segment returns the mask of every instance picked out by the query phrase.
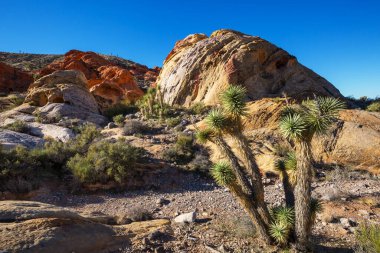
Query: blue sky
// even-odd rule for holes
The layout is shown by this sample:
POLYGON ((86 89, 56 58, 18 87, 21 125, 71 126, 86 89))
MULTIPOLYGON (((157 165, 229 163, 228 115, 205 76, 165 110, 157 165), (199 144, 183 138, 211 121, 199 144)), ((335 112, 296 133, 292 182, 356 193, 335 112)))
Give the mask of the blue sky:
POLYGON ((212 31, 222 28, 230 28, 252 35, 256 35, 268 40, 296 56, 300 62, 332 82, 344 95, 380 97, 380 1, 327 1, 323 0, 315 1, 253 1, 201 1, 197 0, 187 1, 156 1, 78 0, 74 1, 40 0, 0 0, 0 51, 39 53, 63 53, 71 49, 78 49, 116 55, 150 66, 161 66, 163 60, 170 51, 176 41, 192 33, 204 33, 209 35, 212 31))

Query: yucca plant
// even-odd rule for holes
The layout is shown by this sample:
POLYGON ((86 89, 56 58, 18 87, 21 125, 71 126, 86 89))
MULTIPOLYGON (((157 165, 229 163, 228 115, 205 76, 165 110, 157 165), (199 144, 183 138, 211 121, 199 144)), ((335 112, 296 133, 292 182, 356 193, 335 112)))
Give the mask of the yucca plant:
POLYGON ((289 207, 284 207, 280 206, 271 209, 271 214, 273 222, 271 223, 269 231, 271 236, 275 241, 281 245, 285 245, 288 241, 289 243, 289 238, 293 230, 294 226, 294 221, 295 217, 294 209, 289 207))
POLYGON ((310 211, 311 197, 312 159, 311 144, 312 139, 315 134, 322 134, 326 133, 331 124, 335 121, 340 110, 344 108, 344 103, 338 99, 330 97, 316 97, 315 99, 303 101, 301 105, 297 107, 287 107, 284 111, 280 123, 280 129, 285 137, 294 141, 296 145, 297 179, 295 190, 295 204, 296 222, 295 226, 297 238, 297 249, 305 251, 308 247, 308 243, 310 232, 309 226, 311 223, 311 209, 310 211))
POLYGON ((269 230, 270 234, 270 235, 277 243, 281 245, 285 245, 288 241, 289 234, 290 232, 290 228, 285 224, 281 222, 273 222, 270 226, 269 230))
POLYGON ((264 189, 260 172, 248 140, 243 133, 244 124, 243 123, 243 117, 246 117, 248 109, 245 101, 247 95, 247 91, 245 87, 237 85, 230 85, 225 91, 220 94, 220 98, 223 110, 229 122, 228 128, 226 129, 236 143, 239 147, 238 151, 240 154, 246 167, 246 172, 250 174, 252 182, 252 186, 254 191, 254 197, 258 207, 259 212, 267 224, 270 222, 270 217, 268 209, 264 201, 264 189))

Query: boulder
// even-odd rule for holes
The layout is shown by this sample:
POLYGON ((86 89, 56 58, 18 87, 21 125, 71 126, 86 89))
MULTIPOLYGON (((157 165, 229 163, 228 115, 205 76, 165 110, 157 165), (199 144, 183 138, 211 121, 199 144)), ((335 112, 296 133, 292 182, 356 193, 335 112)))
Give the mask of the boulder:
POLYGON ((43 106, 49 103, 64 103, 95 113, 99 112, 97 103, 93 96, 88 91, 86 78, 82 72, 73 70, 68 70, 64 71, 57 71, 51 74, 45 76, 39 79, 29 86, 27 96, 23 102, 38 106, 43 106))
POLYGON ((340 93, 331 83, 299 63, 295 57, 265 40, 261 38, 230 30, 219 30, 212 33, 210 38, 203 34, 193 34, 178 42, 167 57, 156 83, 160 86, 165 102, 171 105, 178 104, 187 106, 200 101, 208 105, 214 105, 218 103, 218 95, 230 84, 240 84, 247 88, 249 100, 254 100, 266 97, 278 97, 284 94, 297 98, 303 98, 318 95, 341 97, 340 93))
POLYGON ((0 143, 3 147, 7 149, 14 148, 19 145, 21 145, 27 148, 34 148, 43 146, 44 142, 45 141, 41 138, 22 133, 20 133, 0 128, 0 143))
POLYGON ((8 93, 13 92, 25 92, 33 81, 33 77, 29 74, 18 69, 1 62, 0 63, 0 92, 8 93))
POLYGON ((196 212, 188 212, 190 213, 185 213, 178 216, 174 219, 174 222, 179 223, 191 223, 195 221, 196 217, 196 212))
POLYGON ((39 75, 41 76, 52 73, 57 70, 77 70, 82 72, 88 80, 88 87, 98 101, 100 105, 104 108, 121 100, 126 99, 134 101, 143 95, 143 91, 138 86, 134 77, 129 70, 118 65, 93 52, 84 52, 76 50, 71 50, 65 54, 64 58, 58 61, 53 62, 41 70, 40 70, 39 75))
POLYGON ((102 223, 109 220, 101 218, 97 214, 93 218, 89 213, 85 216, 67 209, 43 203, 28 201, 2 201, 0 204, 0 239, 0 248, 2 251, 9 252, 47 253, 51 252, 62 253, 72 252, 81 253, 92 252, 96 253, 107 252, 117 252, 120 248, 131 247, 135 241, 139 241, 155 231, 166 228, 170 221, 164 219, 141 222, 135 222, 127 225, 113 226, 102 223))
POLYGON ((100 126, 104 125, 108 122, 107 118, 97 113, 92 112, 78 107, 67 104, 57 103, 51 103, 37 109, 36 113, 40 115, 41 117, 51 121, 54 121, 58 119, 77 119, 81 120, 85 122, 90 122, 100 126))
POLYGON ((52 138, 59 141, 66 142, 71 139, 75 138, 75 133, 71 129, 59 126, 52 124, 43 124, 35 122, 28 124, 29 128, 29 131, 31 135, 43 138, 52 138))

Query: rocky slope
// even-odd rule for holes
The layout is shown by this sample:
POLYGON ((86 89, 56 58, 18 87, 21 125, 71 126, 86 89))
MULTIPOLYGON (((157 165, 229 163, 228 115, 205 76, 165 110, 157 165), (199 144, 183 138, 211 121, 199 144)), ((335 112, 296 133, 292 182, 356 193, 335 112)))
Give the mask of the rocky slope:
POLYGON ((83 52, 76 50, 72 50, 63 55, 28 54, 20 53, 12 53, 0 52, 0 62, 7 64, 36 76, 42 76, 51 73, 56 70, 62 70, 73 69, 82 71, 85 75, 87 79, 92 80, 88 83, 93 89, 95 94, 104 96, 106 100, 114 101, 121 96, 120 94, 124 92, 123 97, 134 99, 141 96, 142 92, 139 88, 146 89, 155 82, 160 69, 158 66, 151 69, 146 66, 115 56, 103 55, 90 52, 83 52))
POLYGON ((0 62, 0 92, 4 93, 17 92, 25 92, 33 81, 33 77, 29 74, 25 72, 4 63, 0 62))
POLYGON ((249 99, 255 100, 265 97, 278 97, 284 94, 298 98, 304 98, 308 96, 319 95, 341 97, 340 92, 330 83, 323 78, 299 63, 295 57, 290 55, 285 51, 260 38, 243 34, 239 32, 228 30, 219 30, 212 33, 210 38, 203 34, 193 34, 178 42, 167 57, 157 82, 162 89, 165 102, 171 105, 175 104, 186 105, 199 101, 212 105, 218 102, 218 94, 229 84, 239 84, 247 87, 249 99))

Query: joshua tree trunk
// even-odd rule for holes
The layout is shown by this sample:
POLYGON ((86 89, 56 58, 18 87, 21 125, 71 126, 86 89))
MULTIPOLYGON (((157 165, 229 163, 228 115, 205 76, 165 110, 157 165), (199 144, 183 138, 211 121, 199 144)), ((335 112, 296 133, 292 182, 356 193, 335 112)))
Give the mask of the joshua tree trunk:
POLYGON ((216 145, 220 148, 221 152, 230 160, 232 169, 234 173, 236 176, 238 182, 241 186, 245 194, 252 196, 252 194, 254 194, 252 187, 238 161, 238 159, 234 154, 231 149, 228 145, 223 138, 218 136, 219 137, 216 137, 214 141, 216 145))
POLYGON ((296 218, 295 225, 297 240, 297 246, 298 250, 303 251, 307 251, 310 232, 310 224, 311 214, 310 210, 311 196, 311 176, 312 178, 311 166, 312 156, 310 146, 310 142, 302 141, 297 143, 297 183, 295 189, 295 212, 296 218))
POLYGON ((286 171, 282 171, 281 173, 283 188, 284 188, 285 200, 286 206, 292 208, 294 207, 295 201, 294 192, 293 187, 289 181, 289 179, 288 175, 286 171))
POLYGON ((271 220, 268 208, 264 200, 264 189, 261 174, 256 162, 256 160, 253 154, 248 141, 246 137, 242 133, 240 130, 235 131, 233 136, 235 141, 239 147, 245 164, 251 175, 252 181, 252 185, 254 193, 255 201, 257 204, 259 212, 265 222, 269 224, 271 220))
POLYGON ((234 196, 240 203, 243 208, 247 213, 254 224, 257 230, 259 235, 263 241, 267 244, 271 244, 271 239, 268 232, 268 227, 262 219, 256 208, 257 208, 252 201, 251 197, 245 194, 242 190, 240 186, 235 183, 231 183, 233 184, 228 185, 228 187, 234 196))
POLYGON ((253 196, 254 192, 244 172, 239 163, 237 157, 233 153, 231 149, 222 137, 215 137, 214 142, 220 149, 223 154, 228 158, 231 163, 232 170, 236 176, 237 180, 237 184, 233 184, 230 189, 235 196, 239 201, 246 211, 250 217, 252 221, 256 226, 261 237, 266 243, 270 243, 270 239, 268 231, 268 227, 269 223, 267 223, 259 212, 259 208, 256 204, 255 199, 253 196))

